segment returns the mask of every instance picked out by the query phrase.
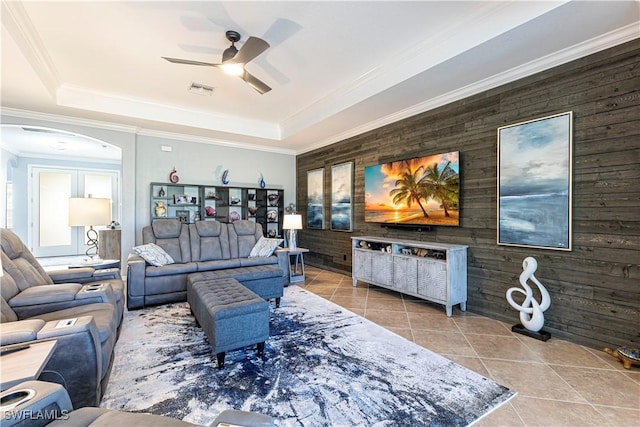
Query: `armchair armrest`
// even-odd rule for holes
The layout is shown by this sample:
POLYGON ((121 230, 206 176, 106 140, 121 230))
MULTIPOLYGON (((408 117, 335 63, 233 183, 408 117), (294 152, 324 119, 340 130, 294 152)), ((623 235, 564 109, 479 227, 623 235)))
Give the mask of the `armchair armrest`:
POLYGON ((14 386, 0 393, 1 400, 8 403, 1 406, 2 426, 25 425, 44 425, 58 418, 64 418, 73 408, 68 393, 61 385, 49 382, 31 380, 14 386))
POLYGON ((92 279, 96 270, 92 267, 84 267, 80 268, 75 268, 56 270, 48 271, 47 273, 56 284, 65 283, 79 283, 88 279, 92 279))
POLYGON ((40 319, 29 319, 19 321, 4 323, 2 325, 2 332, 0 335, 0 346, 8 345, 36 340, 38 331, 42 329, 46 322, 40 319))
POLYGON ((116 304, 116 297, 111 288, 108 284, 94 284, 82 285, 75 283, 68 283, 66 284, 33 286, 26 289, 16 295, 8 301, 9 306, 15 311, 19 319, 34 317, 41 314, 93 303, 102 302, 116 304))

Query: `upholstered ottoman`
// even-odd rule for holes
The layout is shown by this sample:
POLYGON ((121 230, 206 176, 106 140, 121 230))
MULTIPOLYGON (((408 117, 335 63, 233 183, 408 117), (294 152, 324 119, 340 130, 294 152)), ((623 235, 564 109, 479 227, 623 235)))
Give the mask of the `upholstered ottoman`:
POLYGON ((281 297, 283 296, 284 285, 286 281, 282 276, 282 272, 277 265, 252 265, 233 268, 198 272, 191 273, 187 277, 187 288, 194 283, 208 280, 217 279, 232 278, 238 281, 244 286, 266 300, 275 298, 275 306, 279 307, 281 297))
POLYGON ((217 358, 218 368, 224 367, 225 352, 256 344, 259 357, 263 354, 265 341, 269 338, 269 303, 242 285, 236 280, 232 278, 225 278, 200 281, 195 283, 190 283, 187 288, 187 299, 194 316, 204 331, 217 358))

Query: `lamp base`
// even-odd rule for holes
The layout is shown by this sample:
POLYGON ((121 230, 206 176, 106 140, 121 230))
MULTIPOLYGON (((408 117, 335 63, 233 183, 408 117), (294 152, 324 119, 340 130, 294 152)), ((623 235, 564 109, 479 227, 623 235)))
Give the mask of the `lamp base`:
POLYGON ((97 258, 99 259, 98 252, 98 234, 96 230, 94 230, 92 226, 89 226, 89 229, 86 234, 87 238, 86 244, 88 247, 85 254, 92 259, 97 258))
POLYGON ((287 241, 288 239, 288 248, 291 250, 295 250, 297 246, 296 231, 295 229, 289 229, 288 232, 287 241))

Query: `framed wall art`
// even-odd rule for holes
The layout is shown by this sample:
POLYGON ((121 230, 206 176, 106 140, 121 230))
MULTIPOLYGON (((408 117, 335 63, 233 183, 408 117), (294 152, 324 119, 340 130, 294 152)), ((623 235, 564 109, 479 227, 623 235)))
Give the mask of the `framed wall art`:
POLYGON ((323 194, 324 184, 324 168, 307 171, 307 228, 314 229, 324 229, 324 198, 323 194))
POLYGON ((497 244, 502 245, 519 246, 571 251, 572 245, 572 150, 573 116, 572 111, 558 114, 498 128, 498 195, 497 244))
POLYGON ((352 232, 352 198, 353 176, 353 162, 347 162, 332 166, 331 171, 331 213, 330 226, 331 230, 352 232))

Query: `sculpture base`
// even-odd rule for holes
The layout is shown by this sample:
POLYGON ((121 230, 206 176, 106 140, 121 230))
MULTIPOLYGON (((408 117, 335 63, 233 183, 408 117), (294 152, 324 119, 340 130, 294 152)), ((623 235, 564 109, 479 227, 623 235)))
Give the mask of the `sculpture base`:
POLYGON ((538 332, 531 331, 527 329, 521 324, 517 324, 512 326, 512 331, 518 333, 537 339, 542 341, 546 341, 551 338, 551 334, 543 330, 537 331, 538 332))

